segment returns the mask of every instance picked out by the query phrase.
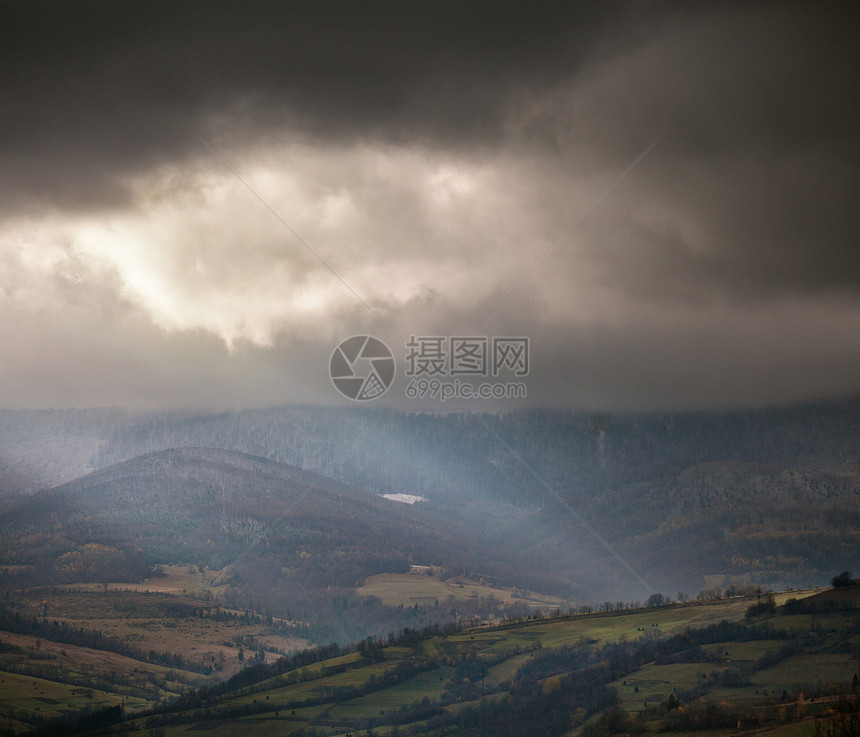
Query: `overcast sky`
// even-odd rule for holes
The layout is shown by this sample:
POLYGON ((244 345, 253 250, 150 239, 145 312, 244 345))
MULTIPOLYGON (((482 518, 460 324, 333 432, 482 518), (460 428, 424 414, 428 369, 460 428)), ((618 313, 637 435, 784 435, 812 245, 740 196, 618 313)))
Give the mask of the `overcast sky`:
POLYGON ((353 334, 374 334, 393 348, 399 377, 380 403, 406 407, 404 361, 408 336, 528 336, 532 344, 527 400, 510 404, 611 410, 722 407, 790 402, 860 391, 860 178, 858 174, 858 12, 856 3, 712 3, 356 2, 40 2, 3 0, 0 20, 0 406, 244 407, 299 402, 342 404, 328 377, 328 360, 337 342, 353 334))

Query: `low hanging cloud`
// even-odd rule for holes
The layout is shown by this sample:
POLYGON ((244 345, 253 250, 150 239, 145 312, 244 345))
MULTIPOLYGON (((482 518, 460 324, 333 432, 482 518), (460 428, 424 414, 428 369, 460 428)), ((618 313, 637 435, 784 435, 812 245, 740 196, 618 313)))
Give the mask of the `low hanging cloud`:
POLYGON ((353 332, 372 332, 397 347, 411 334, 530 335, 535 378, 531 403, 613 408, 688 407, 788 401, 855 391, 860 359, 860 273, 856 97, 850 93, 860 67, 850 31, 858 13, 852 5, 612 5, 577 8, 551 3, 501 7, 494 3, 130 3, 11 3, 0 42, 8 114, 0 118, 0 335, 9 350, 0 368, 0 404, 232 405, 334 400, 324 368, 334 343, 353 332))

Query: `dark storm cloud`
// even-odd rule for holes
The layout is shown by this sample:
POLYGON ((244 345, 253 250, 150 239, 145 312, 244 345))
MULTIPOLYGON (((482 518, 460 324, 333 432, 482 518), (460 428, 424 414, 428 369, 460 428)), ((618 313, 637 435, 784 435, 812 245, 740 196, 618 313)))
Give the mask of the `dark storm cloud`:
POLYGON ((860 284, 860 209, 856 206, 860 189, 860 138, 860 107, 854 89, 860 69, 860 54, 853 39, 859 18, 857 11, 830 5, 815 10, 789 5, 759 5, 746 10, 731 6, 669 22, 655 29, 648 42, 634 50, 635 65, 610 65, 589 85, 597 92, 613 81, 623 82, 625 92, 586 115, 605 124, 603 135, 612 141, 625 141, 636 128, 658 132, 663 138, 660 153, 650 164, 651 185, 661 191, 662 205, 684 215, 674 225, 631 223, 630 241, 643 247, 625 254, 639 262, 638 281, 647 271, 664 278, 650 280, 669 292, 694 289, 706 281, 731 286, 735 296, 751 298, 778 292, 856 289, 860 284), (695 220, 702 234, 696 239, 682 234, 676 224, 695 220))
POLYGON ((399 345, 409 333, 531 335, 536 349, 534 402, 596 407, 695 406, 795 399, 856 390, 860 353, 855 326, 860 315, 860 172, 856 3, 791 3, 229 2, 13 2, 0 7, 0 327, 5 343, 21 348, 0 364, 0 401, 70 403, 163 402, 190 395, 195 403, 289 401, 328 396, 327 376, 315 374, 339 336, 370 330, 399 345), (282 226, 288 222, 377 313, 379 321, 282 226), (273 217, 200 141, 220 152, 284 220, 273 217), (592 209, 597 196, 657 139, 660 143, 592 209), (42 387, 65 352, 67 371, 48 393, 42 387), (540 253, 566 231, 567 235, 520 281, 540 253), (516 282, 486 320, 480 314, 516 282))
MULTIPOLYGON (((4 209, 50 205, 103 209, 128 199, 128 176, 201 155, 200 139, 259 140, 285 133, 326 141, 374 140, 463 151, 538 148, 568 168, 610 173, 657 136, 664 140, 649 166, 664 207, 673 206, 703 224, 708 236, 690 244, 674 224, 624 223, 648 270, 664 276, 668 292, 696 289, 703 278, 751 295, 772 290, 850 288, 860 285, 858 234, 858 106, 852 90, 860 72, 854 36, 859 13, 850 5, 760 4, 651 4, 320 2, 307 3, 135 2, 5 3, 0 43, 4 113, 0 122, 0 186, 4 209)), ((656 281, 626 285, 649 291, 656 281)))
POLYGON ((327 2, 291 3, 158 2, 134 0, 127 2, 5 3, 0 33, 5 108, 0 131, 5 174, 2 189, 21 198, 53 196, 70 203, 117 199, 117 176, 168 159, 199 153, 198 138, 217 131, 217 119, 228 119, 232 135, 256 136, 287 128, 314 137, 354 138, 360 136, 476 144, 500 138, 512 89, 540 87, 571 74, 614 12, 611 5, 572 10, 561 5, 478 3, 327 2))

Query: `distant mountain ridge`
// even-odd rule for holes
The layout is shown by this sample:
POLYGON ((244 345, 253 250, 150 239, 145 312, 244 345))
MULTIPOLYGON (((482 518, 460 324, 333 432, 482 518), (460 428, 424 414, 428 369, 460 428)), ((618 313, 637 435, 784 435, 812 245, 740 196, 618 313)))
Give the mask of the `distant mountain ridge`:
MULTIPOLYGON (((860 546, 860 402, 853 400, 762 410, 625 415, 532 411, 502 415, 405 413, 386 410, 286 408, 225 413, 123 413, 104 411, 0 414, 0 459, 26 456, 28 440, 39 438, 37 457, 69 453, 65 469, 103 469, 65 485, 113 483, 111 474, 146 473, 148 452, 168 469, 171 458, 186 465, 164 487, 175 502, 179 493, 233 499, 236 514, 206 531, 226 535, 223 550, 234 551, 260 533, 271 504, 265 484, 313 483, 314 472, 330 479, 319 486, 320 503, 339 481, 343 499, 353 499, 368 525, 362 549, 387 547, 386 535, 376 535, 376 515, 426 527, 410 541, 400 528, 384 527, 388 536, 399 541, 393 556, 402 563, 428 563, 501 576, 512 584, 569 597, 643 598, 647 593, 558 500, 577 513, 657 590, 693 593, 713 583, 749 582, 780 587, 826 583, 836 570, 857 569, 860 546), (429 500, 411 511, 376 494, 416 494, 429 500), (231 486, 227 480, 238 473, 257 477, 231 486), (520 460, 524 459, 541 478, 535 479, 520 460), (195 478, 205 471, 219 480, 195 478)), ((161 532, 164 556, 191 544, 213 568, 230 558, 209 551, 188 522, 189 531, 170 540, 161 532)), ((142 507, 138 522, 156 528, 164 512, 142 507)), ((132 502, 137 493, 132 482, 116 492, 132 502)), ((171 531, 192 513, 178 509, 171 531)), ((60 457, 46 464, 53 475, 64 465, 60 457)), ((6 461, 10 473, 24 467, 6 461)))
POLYGON ((174 447, 204 447, 234 450, 320 472, 351 484, 386 493, 409 491, 432 498, 444 493, 457 496, 490 493, 516 499, 520 478, 511 478, 511 470, 533 485, 487 431, 485 422, 546 475, 548 480, 597 488, 655 476, 701 463, 729 461, 802 469, 860 464, 860 401, 855 399, 768 409, 676 413, 610 414, 534 410, 503 415, 406 413, 387 410, 290 407, 232 412, 126 412, 111 410, 79 410, 32 412, 0 410, 0 498, 11 485, 19 489, 26 478, 30 491, 49 488, 137 456, 174 447))
MULTIPOLYGON (((307 492, 316 491, 324 496, 334 492, 372 502, 374 496, 348 485, 297 467, 241 452, 214 448, 196 448, 184 447, 151 452, 93 472, 75 480, 56 487, 51 493, 67 494, 82 491, 92 492, 102 485, 132 483, 143 493, 163 492, 165 487, 153 486, 138 483, 152 476, 159 476, 176 472, 184 482, 175 489, 187 495, 192 487, 205 487, 208 494, 208 502, 212 502, 215 479, 223 473, 216 487, 222 501, 242 502, 251 497, 258 499, 270 498, 276 490, 285 491, 284 484, 293 485, 307 492), (240 490, 229 483, 231 476, 239 476, 243 485, 240 490), (206 468, 210 471, 208 478, 204 478, 206 468)), ((161 500, 169 502, 176 498, 162 493, 161 500)), ((290 488, 298 500, 301 494, 290 488)), ((114 501, 115 497, 104 501, 114 501)))
POLYGON ((87 538, 131 542, 148 551, 154 561, 206 563, 216 570, 258 540, 267 537, 282 520, 332 525, 346 515, 356 525, 376 525, 384 529, 383 522, 397 516, 400 511, 385 508, 391 504, 368 492, 295 467, 233 451, 198 448, 182 448, 150 453, 100 470, 18 502, 0 516, 19 527, 30 523, 36 528, 49 522, 54 530, 63 530, 70 542, 79 543, 87 538))
MULTIPOLYGON (((546 592, 570 584, 565 571, 544 573, 534 557, 522 556, 514 532, 500 539, 499 530, 511 527, 511 515, 483 519, 480 528, 431 504, 406 505, 302 469, 242 453, 217 449, 181 448, 146 454, 19 500, 0 510, 0 567, 12 566, 12 581, 35 585, 97 581, 142 580, 156 564, 190 564, 222 572, 215 581, 231 606, 261 606, 282 616, 299 611, 327 616, 337 601, 358 600, 355 590, 369 577, 381 573, 406 573, 411 565, 433 565, 451 574, 477 571, 512 585, 530 582, 546 592)), ((404 613, 376 604, 363 609, 365 619, 388 617, 392 624, 405 625, 404 613)), ((340 616, 347 616, 345 606, 338 603, 340 616)), ((362 619, 352 616, 358 628, 362 619)), ((420 614, 428 622, 430 612, 420 614)))

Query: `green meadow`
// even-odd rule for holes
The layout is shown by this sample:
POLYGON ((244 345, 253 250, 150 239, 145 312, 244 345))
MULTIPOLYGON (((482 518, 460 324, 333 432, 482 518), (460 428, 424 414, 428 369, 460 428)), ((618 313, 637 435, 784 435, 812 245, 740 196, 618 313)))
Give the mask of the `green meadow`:
MULTIPOLYGON (((497 733, 501 737, 529 722, 529 708, 550 710, 559 725, 556 734, 574 737, 612 737, 613 719, 620 720, 635 734, 706 735, 710 737, 761 732, 788 737, 810 737, 830 716, 839 693, 849 691, 858 669, 860 605, 856 588, 846 592, 823 591, 791 592, 775 597, 775 611, 750 614, 755 598, 676 604, 657 608, 539 618, 447 631, 406 632, 393 639, 311 662, 275 661, 237 674, 217 688, 202 682, 203 690, 189 691, 189 684, 177 682, 158 699, 124 697, 118 687, 109 692, 5 672, 0 708, 12 733, 27 731, 15 714, 39 712, 49 718, 69 717, 82 709, 124 704, 124 722, 98 732, 120 734, 125 730, 164 735, 298 735, 328 737, 364 734, 387 735, 472 735, 497 733), (796 599, 791 610, 778 604, 790 598, 796 599)), ((129 659, 126 671, 142 677, 148 667, 129 659)), ((45 653, 62 645, 41 643, 45 653)))

